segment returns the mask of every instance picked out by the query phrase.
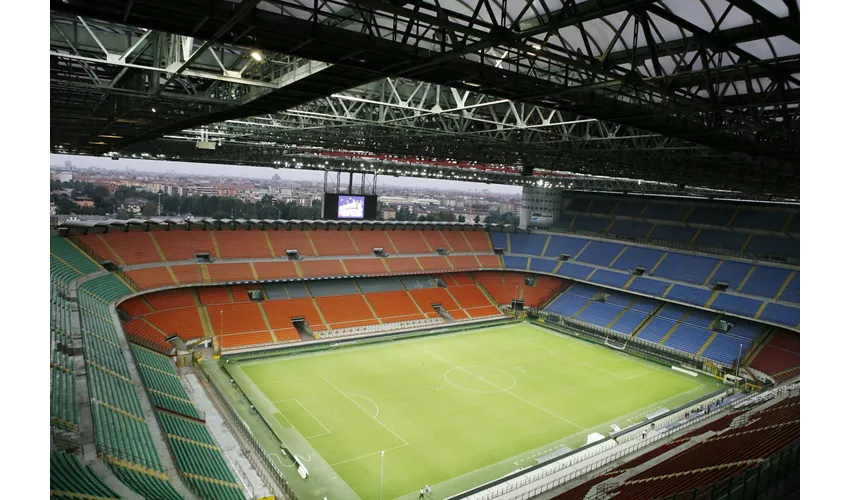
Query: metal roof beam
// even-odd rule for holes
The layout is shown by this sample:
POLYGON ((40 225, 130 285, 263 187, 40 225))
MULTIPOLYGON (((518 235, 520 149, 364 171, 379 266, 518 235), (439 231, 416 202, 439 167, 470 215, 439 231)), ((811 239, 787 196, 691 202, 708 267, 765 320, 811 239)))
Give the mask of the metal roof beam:
POLYGON ((726 0, 731 4, 737 7, 757 21, 769 26, 775 26, 780 30, 781 34, 799 44, 800 42, 800 35, 799 16, 794 19, 792 16, 781 18, 752 0, 726 0))

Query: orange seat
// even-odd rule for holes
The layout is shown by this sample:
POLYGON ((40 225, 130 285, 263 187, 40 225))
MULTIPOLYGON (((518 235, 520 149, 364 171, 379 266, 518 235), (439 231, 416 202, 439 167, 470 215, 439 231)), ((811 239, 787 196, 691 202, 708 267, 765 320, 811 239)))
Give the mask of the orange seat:
POLYGON ((222 230, 213 232, 212 235, 215 239, 222 259, 235 259, 266 258, 275 257, 272 253, 269 242, 266 238, 266 232, 257 229, 251 230, 246 230, 239 229, 235 230, 222 230))
POLYGON ((481 291, 477 285, 465 285, 463 286, 452 287, 449 292, 460 306, 465 309, 488 306, 492 306, 492 304, 486 296, 481 291))
POLYGON ((154 245, 153 241, 148 232, 131 231, 129 232, 112 232, 101 235, 104 240, 120 258, 121 262, 126 265, 131 265, 156 262, 163 262, 162 258, 154 245))
POLYGON ((299 262, 302 272, 305 277, 317 277, 340 276, 347 276, 339 260, 329 259, 331 260, 307 260, 299 262))
POLYGON ((464 234, 473 251, 480 252, 492 253, 493 249, 491 241, 487 233, 483 231, 465 231, 464 234))
POLYGON ((422 235, 428 244, 431 253, 436 253, 438 248, 442 248, 446 250, 450 250, 450 247, 447 241, 442 236, 442 231, 435 230, 427 228, 421 232, 422 235))
POLYGON ((279 261, 275 262, 256 262, 253 264, 259 280, 264 280, 282 279, 293 278, 297 278, 298 276, 294 263, 291 261, 279 261))
POLYGON ((120 257, 111 251, 99 234, 77 235, 74 240, 80 247, 94 253, 97 261, 111 261, 119 266, 124 264, 120 257))
POLYGON ((378 292, 365 294, 366 299, 372 307, 378 317, 384 322, 405 321, 413 319, 423 319, 424 317, 422 313, 406 291, 390 291, 388 292, 378 292))
POLYGON ((323 315, 331 328, 344 328, 350 326, 359 326, 378 323, 366 302, 363 295, 357 294, 352 295, 332 296, 319 297, 315 299, 323 315), (341 326, 341 324, 359 323, 356 325, 341 326))
POLYGON ((415 258, 386 258, 385 262, 392 273, 401 273, 422 272, 422 269, 415 258))
POLYGON ((201 265, 197 264, 190 264, 186 265, 171 266, 171 269, 178 281, 182 285, 204 283, 204 279, 201 265))
POLYGON ((355 244, 358 250, 360 255, 374 255, 373 249, 378 248, 383 248, 386 253, 391 254, 396 253, 384 230, 351 230, 349 233, 355 244))
MULTIPOLYGON (((316 249, 317 255, 322 256, 335 256, 358 255, 359 253, 355 247, 353 241, 349 236, 349 231, 343 230, 312 230, 307 232, 316 249)), ((371 248, 368 252, 371 253, 371 248)))
POLYGON ((423 236, 423 231, 419 230, 394 230, 390 231, 384 231, 392 242, 397 254, 425 254, 434 252, 428 246, 423 236))
POLYGON ((264 320, 258 303, 254 302, 243 302, 239 303, 219 304, 208 306, 207 309, 215 335, 228 335, 237 333, 258 332, 263 331, 269 334, 269 329, 264 320))
POLYGON ((466 231, 454 230, 445 230, 441 232, 443 239, 448 243, 448 249, 452 252, 471 252, 472 250, 465 236, 466 231))
POLYGON ((427 271, 443 271, 450 270, 451 268, 447 259, 443 256, 428 256, 426 257, 418 257, 416 258, 419 262, 422 268, 427 271))
POLYGON ((129 341, 135 343, 148 347, 163 353, 170 352, 173 347, 169 342, 165 341, 165 336, 148 322, 142 318, 136 318, 124 324, 124 329, 129 341))
POLYGON ((197 254, 208 254, 215 259, 219 257, 215 252, 215 247, 212 240, 211 231, 207 231, 194 229, 190 231, 181 230, 161 231, 152 231, 155 240, 165 256, 167 261, 182 261, 195 259, 197 254))
POLYGON ((229 303, 233 302, 231 298, 230 292, 226 286, 208 286, 206 287, 199 287, 197 290, 201 303, 205 305, 225 303, 229 303))
POLYGON ((286 250, 297 250, 301 256, 315 256, 316 254, 310 239, 305 231, 297 230, 281 230, 267 231, 267 235, 272 244, 275 257, 286 257, 286 250))
POLYGON ((292 319, 302 317, 310 328, 315 331, 325 329, 323 322, 312 300, 308 298, 292 298, 294 299, 264 301, 263 306, 271 327, 275 330, 293 328, 292 319))
POLYGON ((174 334, 186 341, 205 337, 198 308, 194 306, 174 309, 168 309, 154 312, 146 315, 144 319, 148 321, 153 325, 166 334, 166 336, 174 334))
POLYGON ((378 258, 367 258, 363 259, 345 259, 342 261, 349 275, 366 275, 387 274, 388 270, 384 265, 382 260, 378 258))
POLYGON ((126 271, 125 274, 140 290, 146 290, 163 287, 174 286, 175 284, 166 266, 161 267, 154 267, 144 268, 126 271))
POLYGON ((197 305, 195 298, 195 289, 180 288, 180 289, 168 290, 150 293, 144 295, 144 299, 156 310, 161 310, 185 307, 193 307, 197 305))
POLYGON ((133 297, 127 300, 126 300, 119 305, 119 307, 132 317, 138 317, 155 310, 152 307, 140 297, 133 297))
POLYGON ((478 261, 474 255, 453 255, 448 257, 448 258, 454 270, 467 270, 480 269, 480 265, 478 261))
POLYGON ((413 299, 418 304, 420 309, 426 313, 434 313, 433 304, 441 304, 444 309, 450 312, 456 310, 460 310, 461 308, 445 288, 427 288, 423 289, 410 290, 409 292, 413 299))
POLYGON ((236 281, 250 281, 255 279, 249 263, 214 263, 206 265, 212 283, 220 283, 236 281))
POLYGON ((234 302, 246 302, 251 300, 248 294, 248 290, 260 290, 262 285, 256 284, 238 284, 236 285, 231 285, 230 288, 231 294, 234 302))
POLYGON ((478 259, 483 269, 499 269, 503 267, 498 256, 496 255, 477 255, 478 259))
POLYGON ((217 335, 217 339, 220 347, 224 349, 252 346, 256 345, 269 344, 273 342, 270 331, 256 331, 258 332, 237 333, 222 335, 217 335))

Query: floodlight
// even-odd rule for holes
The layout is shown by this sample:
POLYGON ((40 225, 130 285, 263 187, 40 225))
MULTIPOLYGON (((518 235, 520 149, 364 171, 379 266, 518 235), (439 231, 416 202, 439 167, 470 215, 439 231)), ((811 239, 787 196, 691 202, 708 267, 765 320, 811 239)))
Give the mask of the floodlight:
POLYGON ((251 53, 251 57, 257 61, 259 62, 262 61, 263 57, 262 53, 258 51, 254 51, 251 53))

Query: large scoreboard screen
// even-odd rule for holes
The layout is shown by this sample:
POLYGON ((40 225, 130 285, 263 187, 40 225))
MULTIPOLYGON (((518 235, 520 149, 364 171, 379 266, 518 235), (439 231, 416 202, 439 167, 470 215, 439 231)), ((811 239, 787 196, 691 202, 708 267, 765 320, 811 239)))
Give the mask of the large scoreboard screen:
POLYGON ((376 219, 377 213, 377 195, 356 195, 325 193, 323 201, 323 218, 327 220, 332 219, 357 220, 372 220, 376 219))

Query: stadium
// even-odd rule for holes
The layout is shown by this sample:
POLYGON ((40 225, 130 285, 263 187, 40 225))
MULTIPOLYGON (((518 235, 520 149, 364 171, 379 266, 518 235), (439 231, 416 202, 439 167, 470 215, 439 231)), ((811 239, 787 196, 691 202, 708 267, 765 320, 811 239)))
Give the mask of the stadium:
POLYGON ((297 169, 325 171, 320 219, 158 216, 67 220, 50 225, 50 496, 59 499, 666 499, 799 498, 800 406, 799 3, 726 0, 480 1, 254 1, 68 0, 51 2, 51 153, 64 155, 274 168, 282 178, 297 169), (379 178, 404 177, 520 186, 522 197, 519 224, 380 220, 379 178))

